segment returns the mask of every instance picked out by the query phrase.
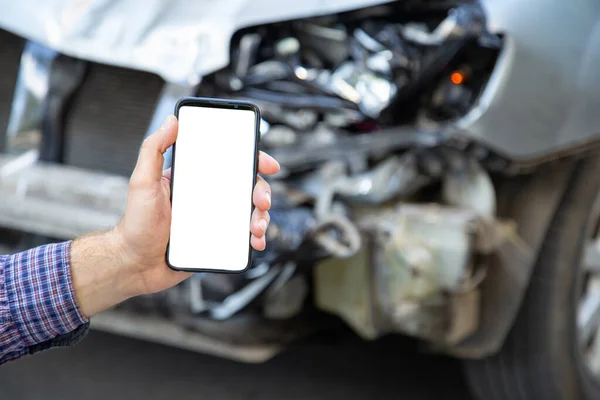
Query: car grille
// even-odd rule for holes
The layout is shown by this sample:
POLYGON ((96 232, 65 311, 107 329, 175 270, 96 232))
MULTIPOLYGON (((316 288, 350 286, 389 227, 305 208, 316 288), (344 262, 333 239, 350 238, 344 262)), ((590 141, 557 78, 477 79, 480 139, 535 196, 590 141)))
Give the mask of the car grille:
POLYGON ((156 103, 163 85, 163 80, 158 76, 148 73, 94 63, 90 63, 84 81, 75 96, 66 119, 65 134, 64 163, 69 165, 117 174, 128 177, 134 168, 139 148, 152 117, 156 103))

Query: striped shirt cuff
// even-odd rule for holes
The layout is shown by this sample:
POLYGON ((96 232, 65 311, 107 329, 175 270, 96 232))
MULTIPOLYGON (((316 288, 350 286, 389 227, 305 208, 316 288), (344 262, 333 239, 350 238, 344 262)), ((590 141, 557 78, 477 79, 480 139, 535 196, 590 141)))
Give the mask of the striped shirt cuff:
POLYGON ((42 246, 10 256, 6 263, 5 278, 6 290, 13 322, 18 331, 24 346, 30 346, 51 340, 56 337, 73 331, 80 326, 87 323, 87 319, 79 311, 71 279, 70 256, 71 241, 61 243, 42 246))

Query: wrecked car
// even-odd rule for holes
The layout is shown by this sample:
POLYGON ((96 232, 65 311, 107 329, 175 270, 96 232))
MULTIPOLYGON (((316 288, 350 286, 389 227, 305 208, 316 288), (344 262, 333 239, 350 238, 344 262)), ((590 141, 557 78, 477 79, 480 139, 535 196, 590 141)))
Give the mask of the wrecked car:
POLYGON ((127 182, 145 132, 152 132, 180 97, 192 95, 252 100, 261 107, 261 147, 279 161, 283 170, 272 179, 273 203, 267 250, 255 254, 252 267, 242 275, 200 274, 164 293, 134 299, 94 319, 92 327, 246 362, 264 362, 303 337, 344 324, 367 341, 398 333, 419 339, 425 350, 464 359, 466 374, 475 394, 482 399, 551 399, 600 398, 600 195, 600 133, 600 80, 594 66, 600 61, 600 3, 588 0, 578 2, 437 0, 289 2, 252 1, 186 2, 182 0, 149 2, 96 0, 87 2, 21 0, 0 16, 0 187, 2 244, 8 252, 53 240, 62 240, 116 224, 124 211, 127 182))

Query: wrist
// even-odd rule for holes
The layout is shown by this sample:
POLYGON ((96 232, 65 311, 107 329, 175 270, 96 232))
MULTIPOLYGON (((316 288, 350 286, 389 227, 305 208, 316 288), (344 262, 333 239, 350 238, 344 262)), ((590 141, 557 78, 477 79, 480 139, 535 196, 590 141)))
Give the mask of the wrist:
POLYGON ((135 284, 135 267, 129 260, 123 246, 120 235, 114 229, 109 231, 93 233, 77 239, 71 245, 71 271, 73 286, 77 299, 82 314, 89 318, 96 314, 112 307, 136 295, 135 284))
POLYGON ((126 243, 120 231, 118 226, 106 232, 107 238, 107 245, 110 250, 117 271, 114 272, 118 275, 118 288, 120 295, 126 299, 142 294, 138 288, 138 272, 137 263, 127 250, 126 243))

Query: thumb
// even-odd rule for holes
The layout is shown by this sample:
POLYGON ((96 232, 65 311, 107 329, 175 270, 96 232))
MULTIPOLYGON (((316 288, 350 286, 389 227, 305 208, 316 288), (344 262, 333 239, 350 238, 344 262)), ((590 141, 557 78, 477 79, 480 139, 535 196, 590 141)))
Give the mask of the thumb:
POLYGON ((163 155, 167 149, 175 143, 177 137, 178 127, 178 123, 177 118, 173 115, 169 115, 164 121, 161 127, 155 132, 145 139, 141 147, 136 165, 132 175, 132 180, 140 182, 146 182, 161 181, 164 159, 163 155))

